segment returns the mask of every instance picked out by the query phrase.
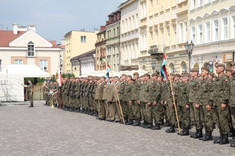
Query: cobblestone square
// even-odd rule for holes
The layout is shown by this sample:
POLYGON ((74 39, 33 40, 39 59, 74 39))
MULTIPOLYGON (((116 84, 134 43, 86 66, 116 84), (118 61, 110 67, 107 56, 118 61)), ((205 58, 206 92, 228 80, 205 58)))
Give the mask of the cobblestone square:
MULTIPOLYGON (((225 145, 215 145, 212 141, 208 142, 201 141, 187 137, 182 137, 175 134, 166 134, 165 131, 166 127, 159 131, 155 131, 137 127, 130 126, 98 120, 93 116, 79 113, 66 111, 55 108, 51 108, 43 105, 44 101, 35 101, 35 108, 29 108, 27 102, 23 103, 13 103, 1 106, 0 109, 0 138, 1 156, 43 156, 48 155, 52 156, 95 155, 124 155, 128 156, 133 155, 143 155, 150 156, 163 155, 186 156, 197 155, 214 156, 218 155, 229 156, 235 155, 235 149, 230 147, 229 144, 225 145)), ((218 129, 216 129, 213 136, 218 135, 218 129)))

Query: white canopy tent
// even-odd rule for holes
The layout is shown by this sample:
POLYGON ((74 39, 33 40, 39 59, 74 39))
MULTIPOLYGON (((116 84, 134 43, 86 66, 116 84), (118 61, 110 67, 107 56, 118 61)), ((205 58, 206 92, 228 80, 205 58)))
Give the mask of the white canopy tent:
POLYGON ((34 77, 34 78, 39 77, 50 77, 50 74, 41 70, 38 66, 34 65, 9 65, 8 68, 7 68, 1 72, 0 73, 0 101, 24 101, 24 89, 22 85, 24 82, 24 78, 31 77, 29 78, 34 77))

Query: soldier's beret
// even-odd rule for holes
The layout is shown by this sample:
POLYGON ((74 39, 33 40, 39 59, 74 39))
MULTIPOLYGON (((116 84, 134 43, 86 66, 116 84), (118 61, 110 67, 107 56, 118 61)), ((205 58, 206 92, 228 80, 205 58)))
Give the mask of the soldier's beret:
POLYGON ((128 76, 126 74, 122 74, 121 76, 128 76))
POLYGON ((183 72, 182 77, 190 77, 190 74, 188 73, 184 73, 183 72))
POLYGON ((201 70, 205 70, 209 72, 209 67, 202 67, 201 70))
POLYGON ((233 62, 232 61, 231 66, 235 66, 235 62, 233 62))
POLYGON ((171 76, 175 76, 175 74, 173 73, 168 74, 171 76))
POLYGON ((181 77, 180 74, 175 74, 176 77, 181 77))
POLYGON ((130 75, 128 75, 126 76, 132 79, 132 76, 130 75))
POLYGON ((224 67, 226 66, 222 63, 218 63, 214 65, 217 67, 224 67))
POLYGON ((140 73, 136 72, 132 74, 134 75, 132 76, 139 75, 139 74, 140 73))
POLYGON ((154 73, 153 72, 152 77, 154 76, 158 76, 158 73, 154 73))
POLYGON ((150 74, 147 73, 143 76, 147 76, 150 77, 150 74))
POLYGON ((230 67, 226 67, 226 71, 231 72, 232 72, 232 71, 230 67))
POLYGON ((197 68, 193 68, 192 67, 191 72, 199 72, 199 69, 197 68))

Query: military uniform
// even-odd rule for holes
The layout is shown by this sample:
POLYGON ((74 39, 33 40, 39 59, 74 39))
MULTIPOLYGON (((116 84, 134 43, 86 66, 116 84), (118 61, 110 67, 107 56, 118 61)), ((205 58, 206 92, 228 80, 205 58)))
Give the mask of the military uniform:
POLYGON ((30 107, 33 107, 33 84, 31 83, 27 86, 28 90, 28 94, 30 103, 30 107))
MULTIPOLYGON (((230 89, 229 102, 230 106, 231 118, 232 119, 231 122, 234 129, 235 129, 235 73, 233 73, 233 76, 230 80, 230 89)), ((230 146, 233 147, 235 147, 235 136, 233 136, 230 146)), ((235 66, 234 62, 232 65, 233 66, 235 66)))

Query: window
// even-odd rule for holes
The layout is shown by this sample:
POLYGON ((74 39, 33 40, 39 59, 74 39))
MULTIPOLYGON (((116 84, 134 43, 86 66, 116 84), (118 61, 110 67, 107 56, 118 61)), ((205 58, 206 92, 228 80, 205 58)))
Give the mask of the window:
POLYGON ((221 33, 222 39, 227 39, 228 35, 228 21, 227 17, 223 18, 222 19, 222 35, 221 33))
POLYGON ((35 53, 34 52, 34 44, 31 40, 28 44, 28 56, 29 56, 33 57, 35 53))
POLYGON ((170 38, 171 40, 170 35, 170 28, 168 26, 167 30, 168 36, 167 42, 168 40, 168 45, 170 45, 170 38))
POLYGON ((2 60, 0 58, 0 71, 2 71, 2 60))
POLYGON ((198 44, 203 43, 203 34, 202 29, 202 25, 201 23, 198 27, 198 44))
POLYGON ((81 41, 82 43, 86 43, 86 36, 81 36, 81 41))
POLYGON ((191 0, 191 9, 194 9, 196 6, 196 0, 191 0))
POLYGON ((214 26, 213 33, 214 37, 213 35, 213 40, 216 41, 219 39, 219 27, 218 20, 214 20, 214 26))
POLYGON ((191 40, 195 43, 196 38, 195 31, 195 26, 191 26, 191 40))
POLYGON ((23 64, 23 60, 17 59, 15 61, 14 59, 14 64, 23 64))
POLYGON ((43 70, 48 70, 48 61, 46 60, 40 60, 40 69, 43 70))
POLYGON ((210 42, 210 34, 211 36, 210 29, 210 22, 207 22, 205 26, 205 31, 206 29, 205 34, 205 40, 206 44, 208 42, 210 42))
POLYGON ((176 24, 173 28, 174 29, 174 33, 175 45, 177 42, 177 35, 176 24))
POLYGON ((184 24, 180 23, 179 32, 179 38, 180 44, 182 42, 183 34, 183 25, 184 24))
POLYGON ((184 27, 183 31, 184 29, 183 36, 183 42, 186 42, 187 40, 187 22, 184 22, 184 27))
POLYGON ((199 7, 203 5, 203 0, 199 0, 198 4, 198 8, 199 7))
POLYGON ((231 30, 232 34, 232 38, 235 38, 235 15, 233 16, 232 17, 232 21, 231 22, 232 26, 231 30))

